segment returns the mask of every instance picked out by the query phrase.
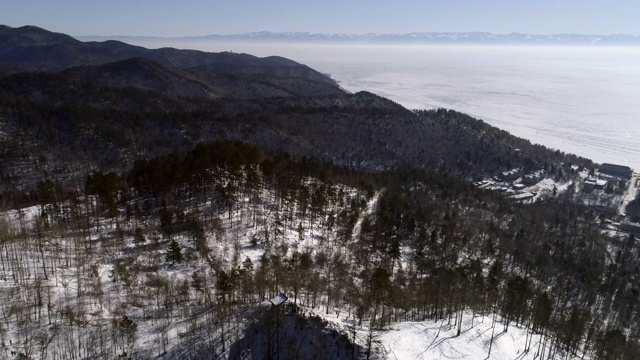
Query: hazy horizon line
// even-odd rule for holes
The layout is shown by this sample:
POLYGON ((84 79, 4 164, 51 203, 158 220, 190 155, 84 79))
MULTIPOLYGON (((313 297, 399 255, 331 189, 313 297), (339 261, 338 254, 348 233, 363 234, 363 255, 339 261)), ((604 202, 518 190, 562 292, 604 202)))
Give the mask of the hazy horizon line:
MULTIPOLYGON (((382 36, 387 35, 402 36, 436 34, 447 34, 451 35, 460 34, 483 34, 497 36, 522 35, 537 36, 599 36, 603 37, 622 36, 632 37, 640 39, 640 35, 625 33, 611 33, 607 34, 599 33, 560 32, 552 33, 530 33, 514 31, 506 33, 495 33, 488 31, 424 31, 402 32, 377 32, 355 33, 333 32, 295 31, 282 31, 259 30, 253 31, 225 34, 221 33, 215 33, 200 35, 167 36, 153 35, 114 34, 106 35, 100 35, 96 34, 88 35, 71 35, 74 37, 125 37, 148 38, 173 39, 205 38, 208 37, 225 37, 244 36, 261 34, 268 35, 316 35, 339 36, 361 37, 368 36, 382 36)), ((36 25, 24 25, 27 26, 38 26, 36 25)))

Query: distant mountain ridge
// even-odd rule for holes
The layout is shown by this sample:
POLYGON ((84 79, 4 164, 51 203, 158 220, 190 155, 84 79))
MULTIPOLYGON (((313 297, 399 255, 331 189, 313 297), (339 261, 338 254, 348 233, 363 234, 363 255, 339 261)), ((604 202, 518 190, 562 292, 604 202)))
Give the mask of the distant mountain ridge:
POLYGON ((242 76, 253 75, 272 77, 301 79, 332 86, 337 89, 335 82, 328 77, 306 66, 291 60, 276 56, 261 58, 247 54, 227 53, 212 53, 194 50, 181 50, 172 48, 148 49, 113 40, 101 42, 83 42, 65 34, 51 32, 35 26, 25 26, 17 28, 0 25, 0 72, 39 71, 59 71, 78 66, 96 66, 136 58, 143 58, 170 67, 182 69, 200 69, 212 72, 242 76))
MULTIPOLYGON (((602 35, 594 34, 524 34, 520 33, 500 34, 494 34, 487 32, 423 32, 401 33, 378 33, 356 34, 299 32, 280 32, 261 31, 228 35, 219 35, 215 34, 203 36, 177 37, 170 38, 176 40, 238 40, 303 41, 350 42, 411 43, 422 44, 481 44, 508 45, 513 44, 546 45, 640 45, 640 36, 621 34, 602 35)), ((77 39, 97 41, 98 40, 117 39, 123 41, 134 39, 162 39, 162 37, 116 36, 81 36, 77 39)))

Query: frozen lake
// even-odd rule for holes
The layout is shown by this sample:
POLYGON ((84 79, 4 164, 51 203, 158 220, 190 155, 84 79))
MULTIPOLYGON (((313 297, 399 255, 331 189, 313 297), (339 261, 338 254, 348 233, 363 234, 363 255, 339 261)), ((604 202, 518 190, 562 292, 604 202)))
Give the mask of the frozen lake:
POLYGON ((574 153, 597 161, 625 164, 640 172, 640 48, 586 47, 551 47, 447 45, 399 45, 290 43, 210 42, 169 42, 141 42, 137 44, 150 47, 171 46, 179 48, 193 48, 209 51, 229 51, 249 53, 258 56, 280 55, 308 65, 319 71, 329 74, 345 89, 354 92, 365 90, 384 96, 413 109, 449 108, 469 114, 516 135, 561 151, 574 153))

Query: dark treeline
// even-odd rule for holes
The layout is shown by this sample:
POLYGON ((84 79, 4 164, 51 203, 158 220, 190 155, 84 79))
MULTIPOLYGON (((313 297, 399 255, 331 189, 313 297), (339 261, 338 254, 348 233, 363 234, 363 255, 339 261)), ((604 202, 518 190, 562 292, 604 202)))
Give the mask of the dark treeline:
POLYGON ((338 94, 311 97, 297 96, 256 98, 252 99, 188 97, 166 94, 132 86, 115 87, 93 79, 76 79, 65 73, 23 73, 0 78, 0 123, 6 136, 0 147, 0 192, 31 189, 43 178, 58 180, 82 177, 92 170, 121 172, 136 159, 146 159, 178 150, 186 151, 200 142, 224 139, 241 140, 271 151, 285 151, 297 159, 315 157, 324 161, 370 172, 402 168, 418 168, 441 173, 450 173, 467 179, 491 175, 514 168, 521 168, 525 171, 544 169, 554 177, 567 178, 572 176, 571 165, 594 166, 590 161, 532 144, 463 114, 448 110, 410 111, 393 102, 370 93, 338 94))
MULTIPOLYGON (((533 144, 528 140, 516 137, 503 130, 498 129, 482 121, 465 114, 452 110, 439 109, 435 110, 416 110, 417 115, 426 122, 433 132, 439 133, 441 137, 449 139, 451 148, 460 148, 455 157, 448 156, 445 152, 450 150, 448 147, 444 149, 432 149, 438 151, 441 159, 457 162, 458 167, 471 169, 477 167, 483 168, 495 172, 503 169, 522 168, 525 172, 543 169, 548 173, 561 178, 567 176, 571 165, 581 165, 588 168, 593 168, 593 164, 590 160, 556 150, 552 150, 541 145, 533 144)), ((455 166, 451 166, 450 172, 456 173, 455 166)))

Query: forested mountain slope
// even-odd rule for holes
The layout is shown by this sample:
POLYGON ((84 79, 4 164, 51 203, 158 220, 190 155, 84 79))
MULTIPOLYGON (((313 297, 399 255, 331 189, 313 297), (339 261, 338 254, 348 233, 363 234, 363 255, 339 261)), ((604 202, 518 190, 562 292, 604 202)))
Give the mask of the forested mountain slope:
POLYGON ((331 79, 306 66, 278 56, 260 58, 246 54, 224 53, 210 53, 193 50, 182 50, 166 48, 152 50, 115 41, 95 42, 81 42, 67 35, 48 31, 34 26, 27 26, 16 28, 0 25, 0 71, 60 71, 74 66, 99 65, 140 57, 171 67, 186 69, 191 68, 201 68, 213 72, 239 75, 250 74, 284 78, 301 78, 333 85, 336 85, 331 79))
POLYGON ((465 115, 445 110, 412 112, 386 99, 367 93, 347 94, 328 78, 303 65, 280 57, 258 58, 246 54, 214 53, 169 49, 149 50, 117 42, 83 43, 67 36, 32 27, 16 28, 2 27, 0 33, 0 58, 24 69, 44 69, 48 72, 9 72, 0 78, 0 130, 4 140, 0 149, 2 191, 33 185, 40 178, 69 179, 74 172, 91 169, 118 169, 131 160, 192 146, 198 142, 225 138, 242 140, 268 149, 285 150, 295 156, 311 156, 369 171, 408 166, 471 177, 488 175, 518 167, 528 170, 544 169, 555 176, 568 176, 572 164, 593 165, 588 161, 533 145, 465 115))
MULTIPOLYGON (((121 77, 136 86, 112 85, 117 77, 92 78, 93 70, 85 68, 56 73, 23 73, 6 76, 0 79, 0 127, 6 139, 0 151, 4 189, 21 188, 42 176, 60 179, 90 163, 101 169, 116 169, 124 164, 123 160, 149 156, 191 146, 198 142, 225 138, 241 140, 269 149, 284 150, 296 156, 312 156, 361 169, 372 171, 408 166, 469 177, 490 175, 516 167, 534 170, 542 168, 555 175, 564 163, 562 174, 570 174, 570 164, 591 165, 590 161, 556 152, 515 137, 463 114, 445 110, 412 112, 388 100, 366 92, 308 97, 302 96, 265 97, 246 99, 231 96, 217 99, 176 96, 174 92, 204 93, 211 90, 204 82, 193 82, 179 72, 171 72, 165 77, 157 76, 138 81, 142 74, 121 77), (43 167, 28 167, 20 164, 37 159, 43 167)), ((155 70, 156 64, 144 60, 134 59, 126 62, 137 64, 128 70, 149 66, 155 70)), ((232 94, 232 87, 225 87, 232 94)))
POLYGON ((253 351, 276 358, 303 357, 356 358, 392 356, 374 340, 392 324, 408 321, 437 321, 460 332, 474 330, 474 322, 490 322, 494 335, 484 334, 484 341, 497 341, 514 327, 527 338, 518 344, 523 357, 532 360, 535 356, 602 359, 633 359, 638 356, 637 333, 640 317, 636 302, 640 278, 637 266, 639 248, 632 238, 610 237, 599 230, 596 216, 589 208, 577 206, 566 196, 551 197, 532 205, 523 205, 450 176, 415 170, 400 170, 375 174, 360 172, 311 159, 295 161, 289 154, 262 150, 239 142, 202 143, 190 150, 134 162, 126 172, 97 172, 86 177, 82 188, 70 191, 48 180, 38 185, 37 206, 0 213, 0 273, 3 352, 48 359, 74 352, 79 358, 156 357, 190 359, 206 357, 225 358, 253 351), (288 295, 289 303, 283 311, 257 304, 282 292, 288 295), (315 314, 335 315, 345 325, 332 328, 315 314))
POLYGON ((640 310, 636 304, 640 287, 639 248, 634 235, 621 235, 601 229, 605 210, 578 204, 574 189, 540 194, 538 203, 522 204, 495 191, 477 189, 469 181, 514 168, 530 171, 542 169, 558 183, 576 176, 577 164, 594 170, 592 161, 534 145, 469 116, 449 110, 412 111, 369 92, 345 93, 331 80, 287 59, 160 49, 148 50, 114 42, 86 43, 31 27, 18 29, 0 28, 0 55, 5 71, 0 78, 0 276, 0 339, 5 357, 62 358, 185 358, 249 356, 248 347, 275 358, 308 357, 361 358, 390 356, 375 338, 395 322, 436 321, 457 333, 474 330, 474 320, 491 322, 492 333, 476 337, 484 344, 496 341, 514 325, 524 337, 521 359, 546 358, 637 359, 640 310), (259 303, 283 292, 290 298, 283 310, 259 303), (319 314, 340 321, 333 329, 319 314))
POLYGON ((316 96, 334 94, 343 92, 334 84, 325 81, 306 78, 302 73, 274 68, 272 72, 262 72, 258 70, 254 72, 244 71, 239 64, 235 67, 225 67, 226 64, 214 64, 205 68, 184 69, 166 66, 144 58, 133 58, 99 66, 85 66, 68 69, 63 73, 78 81, 96 81, 115 88, 124 88, 129 87, 148 90, 157 93, 169 96, 214 98, 225 97, 239 99, 248 99, 281 96, 316 96))

